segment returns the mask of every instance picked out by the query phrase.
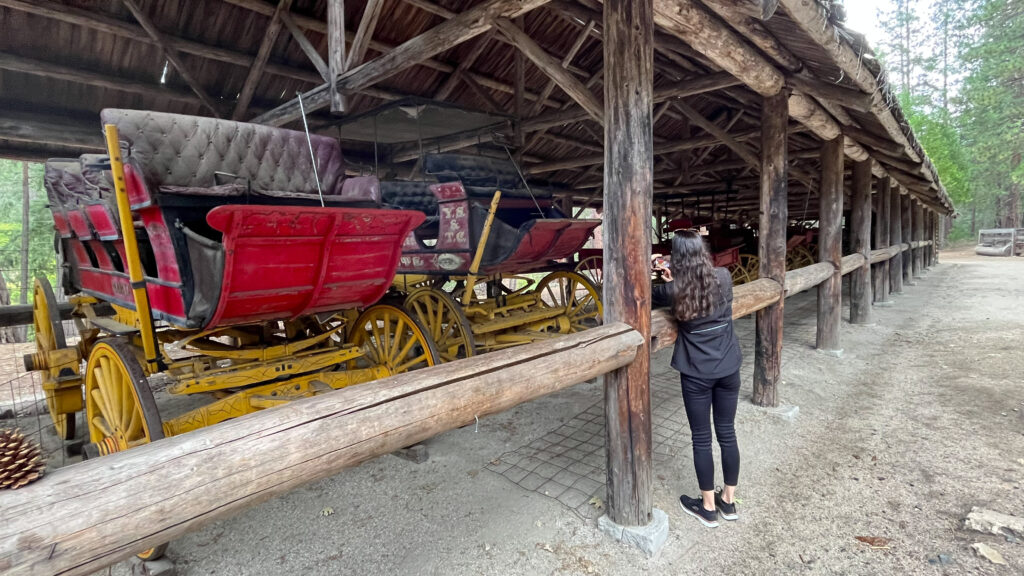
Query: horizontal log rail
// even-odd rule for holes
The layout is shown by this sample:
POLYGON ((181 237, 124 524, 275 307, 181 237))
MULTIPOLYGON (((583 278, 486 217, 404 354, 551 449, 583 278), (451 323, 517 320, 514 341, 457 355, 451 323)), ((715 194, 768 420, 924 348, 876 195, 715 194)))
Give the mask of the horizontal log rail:
MULTIPOLYGON (((26 325, 31 325, 33 322, 33 305, 27 304, 25 305, 12 305, 0 306, 0 327, 10 327, 26 325)), ((62 320, 71 320, 74 307, 70 302, 62 302, 58 304, 58 310, 62 320)), ((96 314, 102 316, 115 314, 113 309, 108 303, 100 303, 92 307, 96 314)))
MULTIPOLYGON (((741 317, 773 304, 776 300, 769 301, 760 299, 769 288, 759 281, 735 287, 734 295, 734 310, 744 311, 749 304, 739 303, 742 298, 754 308, 733 317, 741 317)), ((794 277, 792 283, 787 279, 785 293, 789 296, 817 285, 821 281, 813 282, 820 274, 824 274, 824 268, 814 268, 821 264, 817 264, 794 270, 787 273, 787 277, 794 277)), ((0 327, 11 327, 32 324, 32 305, 9 305, 0 307, 0 327)), ((876 264, 892 258, 901 251, 923 248, 932 244, 932 240, 923 240, 871 251, 870 264, 876 264)), ((851 255, 844 258, 842 272, 844 276, 864 263, 855 263, 853 258, 860 255, 851 255)), ((72 304, 65 302, 57 305, 63 321, 72 319, 72 304)), ((111 315, 113 311, 108 304, 101 303, 94 309, 98 315, 111 315)))
POLYGON ((0 497, 0 572, 24 574, 88 574, 153 546, 174 539, 212 521, 228 517, 258 503, 377 456, 388 453, 509 408, 596 377, 633 362, 642 337, 626 324, 615 323, 572 335, 497 352, 347 388, 244 416, 221 424, 56 470, 38 482, 0 497))
MULTIPOLYGON (((817 286, 833 275, 834 268, 830 263, 822 262, 792 270, 786 272, 784 289, 780 289, 779 285, 776 281, 764 278, 734 287, 733 318, 738 319, 774 304, 783 294, 787 298, 817 286)), ((673 346, 676 335, 676 323, 669 309, 652 310, 652 352, 673 346)), ((901 251, 928 246, 932 241, 920 241, 909 244, 906 243, 872 251, 869 263, 874 264, 891 258, 901 251)), ((864 257, 860 254, 850 254, 841 259, 841 271, 843 275, 849 274, 864 264, 864 257)))

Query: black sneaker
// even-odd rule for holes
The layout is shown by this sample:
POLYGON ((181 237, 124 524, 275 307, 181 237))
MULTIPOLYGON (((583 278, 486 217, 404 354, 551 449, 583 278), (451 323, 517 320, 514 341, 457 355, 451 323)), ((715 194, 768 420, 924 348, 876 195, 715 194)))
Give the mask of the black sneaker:
POLYGON ((738 519, 738 516, 735 503, 726 503, 722 497, 722 491, 721 489, 715 492, 715 501, 716 507, 722 518, 729 521, 733 521, 738 519))
POLYGON ((719 526, 717 510, 706 510, 703 505, 703 500, 699 498, 691 498, 685 495, 681 495, 679 501, 683 511, 695 517, 705 526, 711 528, 715 528, 719 526))

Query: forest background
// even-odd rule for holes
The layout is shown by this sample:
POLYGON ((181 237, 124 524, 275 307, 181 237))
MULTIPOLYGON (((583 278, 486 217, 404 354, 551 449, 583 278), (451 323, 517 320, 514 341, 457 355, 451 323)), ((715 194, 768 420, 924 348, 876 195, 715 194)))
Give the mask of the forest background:
MULTIPOLYGON (((858 22, 865 22, 863 11, 874 11, 870 37, 878 39, 874 48, 883 61, 909 121, 934 164, 959 213, 949 239, 961 240, 975 237, 977 229, 989 227, 1021 226, 1024 136, 1024 0, 876 0, 862 3, 852 0, 846 6, 847 13, 856 13, 858 22)), ((0 304, 24 302, 23 285, 31 291, 31 278, 44 274, 56 285, 56 265, 53 244, 53 230, 42 182, 42 165, 0 160, 0 304), (23 198, 28 194, 28 225, 23 227, 23 198)))

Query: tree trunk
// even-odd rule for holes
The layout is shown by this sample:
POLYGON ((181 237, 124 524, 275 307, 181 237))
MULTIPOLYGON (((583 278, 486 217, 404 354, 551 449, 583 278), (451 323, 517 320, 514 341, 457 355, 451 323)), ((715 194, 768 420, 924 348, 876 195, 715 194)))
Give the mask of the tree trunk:
MULTIPOLYGON (((28 295, 32 287, 29 275, 30 221, 30 200, 29 167, 27 162, 22 162, 22 220, 21 224, 20 279, 21 288, 19 300, 19 304, 28 304, 28 295)), ((27 328, 23 326, 17 329, 15 334, 18 342, 27 342, 27 328)))
MULTIPOLYGON (((4 277, 2 268, 0 270, 0 310, 4 310, 11 304, 10 297, 10 293, 8 289, 6 280, 4 277)), ((12 326, 0 325, 0 343, 13 343, 17 342, 15 331, 19 328, 12 326)))

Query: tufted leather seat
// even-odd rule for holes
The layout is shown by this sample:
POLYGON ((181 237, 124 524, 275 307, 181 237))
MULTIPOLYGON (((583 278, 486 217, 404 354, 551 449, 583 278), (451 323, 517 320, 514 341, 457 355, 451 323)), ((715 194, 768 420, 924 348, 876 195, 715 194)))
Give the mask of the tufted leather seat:
POLYGON ((64 174, 67 169, 72 166, 76 166, 80 163, 78 159, 67 159, 56 158, 47 160, 44 166, 44 187, 46 191, 49 203, 51 207, 63 208, 64 204, 73 200, 68 198, 64 188, 64 174))
POLYGON ((438 209, 437 200, 430 188, 430 182, 408 181, 381 181, 380 185, 383 201, 387 204, 405 210, 416 210, 424 212, 428 217, 437 215, 438 209))
POLYGON ((541 187, 532 187, 527 190, 514 164, 509 160, 465 154, 427 154, 424 159, 425 172, 436 177, 439 182, 461 181, 468 194, 477 197, 491 197, 499 188, 504 196, 529 198, 531 194, 536 198, 552 198, 552 192, 541 187))
MULTIPOLYGON (((305 133, 280 128, 209 118, 148 111, 106 109, 101 112, 102 123, 116 125, 121 139, 129 144, 129 159, 140 168, 147 183, 165 194, 224 196, 242 195, 248 192, 276 198, 319 199, 319 193, 305 133)), ((380 202, 377 186, 344 187, 345 178, 343 159, 339 143, 332 138, 311 134, 311 141, 324 198, 336 202, 367 201, 380 202)))
POLYGON ((114 196, 113 184, 109 164, 109 156, 97 154, 84 154, 79 159, 80 170, 87 187, 90 191, 90 195, 101 198, 107 201, 113 202, 114 196))

